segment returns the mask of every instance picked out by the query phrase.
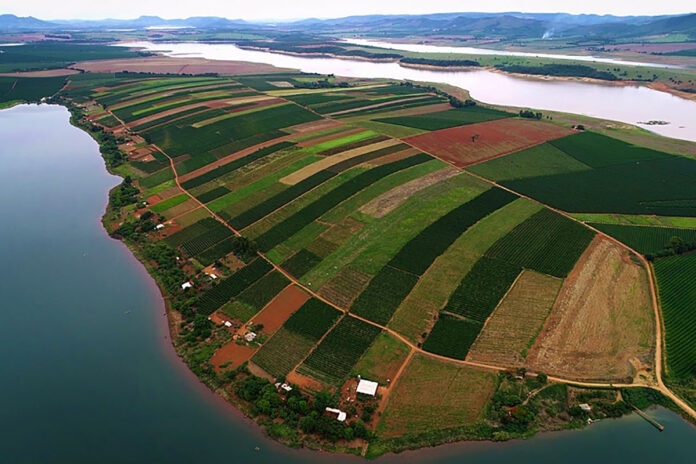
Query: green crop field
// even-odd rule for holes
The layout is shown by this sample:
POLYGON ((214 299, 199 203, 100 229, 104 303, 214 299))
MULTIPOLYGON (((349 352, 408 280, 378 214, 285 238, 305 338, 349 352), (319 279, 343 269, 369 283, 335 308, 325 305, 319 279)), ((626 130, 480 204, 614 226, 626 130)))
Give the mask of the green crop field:
POLYGON ((284 377, 307 355, 319 339, 327 332, 340 316, 340 312, 319 300, 310 298, 305 304, 292 314, 282 327, 261 349, 251 360, 275 377, 284 377))
MULTIPOLYGON (((0 76, 0 109, 5 102, 22 101, 38 101, 44 97, 50 97, 59 91, 67 78, 64 77, 24 78, 12 77, 4 77, 0 76)), ((0 54, 0 68, 2 60, 3 54, 0 54)))
POLYGON ((281 267, 295 277, 300 278, 310 270, 318 263, 322 260, 320 257, 303 247, 301 250, 282 263, 281 267))
POLYGON ((367 288, 360 294, 351 307, 351 312, 381 324, 388 323, 397 307, 409 293, 418 280, 418 276, 387 265, 382 268, 370 282, 367 288))
POLYGON ((237 299, 249 305, 257 310, 261 309, 275 297, 281 290, 287 286, 290 282, 280 271, 273 270, 255 282, 238 295, 237 299))
POLYGON ((481 323, 456 317, 446 314, 441 314, 423 345, 424 350, 441 355, 458 359, 465 359, 469 349, 475 340, 482 327, 481 323))
POLYGON ((232 236, 234 234, 229 229, 219 222, 215 220, 215 225, 209 228, 206 232, 186 241, 180 245, 181 249, 190 256, 195 256, 218 243, 232 236))
POLYGON ((385 123, 415 128, 430 131, 448 128, 462 125, 504 118, 512 115, 502 111, 476 106, 470 106, 461 108, 415 116, 406 116, 375 119, 375 121, 385 123))
POLYGON ((550 170, 544 166, 544 159, 550 155, 532 157, 529 161, 539 166, 537 175, 532 165, 523 167, 523 178, 510 178, 511 164, 517 159, 514 154, 510 162, 500 161, 474 169, 479 173, 492 178, 509 177, 502 181, 503 185, 552 206, 569 212, 596 213, 650 214, 672 216, 696 216, 696 185, 692 182, 696 172, 696 160, 676 156, 637 146, 595 133, 588 132, 572 135, 548 143, 592 169, 581 169, 582 165, 557 157, 550 170))
POLYGON ((205 218, 171 235, 164 239, 165 243, 174 248, 176 248, 189 241, 201 235, 210 230, 218 229, 220 223, 212 218, 205 218))
POLYGON ((665 227, 635 226, 611 224, 589 223, 594 227, 608 234, 629 246, 640 253, 647 255, 655 254, 670 247, 672 238, 677 237, 682 240, 685 244, 696 244, 696 230, 692 229, 673 228, 665 227))
POLYGON ((248 287, 262 277, 272 269, 271 265, 261 258, 257 258, 249 264, 236 272, 231 276, 223 280, 211 289, 204 293, 200 298, 198 302, 198 311, 207 315, 213 312, 233 297, 237 296, 248 287))
POLYGON ((677 256, 659 259, 654 264, 664 320, 667 368, 669 377, 678 380, 690 380, 696 376, 696 287, 693 283, 696 278, 696 254, 691 254, 684 256, 677 256))
POLYGON ((388 264, 394 267, 418 275, 422 275, 437 257, 445 251, 464 231, 484 217, 519 197, 501 189, 494 188, 484 192, 475 198, 465 203, 443 216, 423 230, 400 250, 388 264))
POLYGON ((170 208, 180 204, 186 201, 190 198, 187 194, 180 194, 160 202, 150 207, 151 210, 156 213, 161 213, 165 211, 170 208))
POLYGON ((0 46, 0 72, 10 72, 60 68, 72 63, 79 61, 138 57, 142 55, 123 47, 114 47, 106 45, 85 45, 52 41, 38 41, 15 46, 0 46))
POLYGON ((353 367, 381 331, 381 329, 347 315, 329 332, 323 340, 299 367, 297 371, 333 386, 340 386, 353 367))
POLYGON ((584 226, 548 209, 543 209, 516 227, 505 236, 500 239, 487 251, 485 255, 495 258, 529 269, 559 277, 565 277, 570 271, 580 256, 588 246, 595 234, 584 226))
POLYGON ((443 310, 460 315, 477 322, 483 324, 513 283, 522 270, 519 266, 495 259, 483 256, 474 265, 462 280, 443 310))

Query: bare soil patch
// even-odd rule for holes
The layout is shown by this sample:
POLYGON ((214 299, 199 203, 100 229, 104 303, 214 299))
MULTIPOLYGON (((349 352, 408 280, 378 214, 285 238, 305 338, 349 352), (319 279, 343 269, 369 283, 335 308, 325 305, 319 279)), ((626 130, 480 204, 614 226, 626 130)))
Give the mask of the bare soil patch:
POLYGON ((528 356, 529 368, 569 378, 589 380, 615 380, 630 381, 633 375, 632 360, 636 359, 652 366, 652 351, 654 343, 654 325, 648 277, 644 268, 632 260, 628 251, 612 241, 598 235, 582 256, 564 283, 555 305, 541 333, 528 356))
POLYGON ((541 330, 554 304, 562 283, 561 279, 527 270, 523 272, 517 281, 488 320, 469 352, 467 360, 489 364, 511 367, 523 367, 526 363, 526 353, 541 330))
POLYGON ((210 362, 214 367, 217 372, 223 370, 222 365, 226 365, 223 369, 234 369, 250 359, 252 355, 258 350, 257 346, 253 348, 243 344, 237 344, 235 341, 223 346, 216 351, 210 359, 210 362))
POLYGON ((425 188, 440 182, 453 176, 459 173, 456 169, 447 167, 401 185, 375 198, 360 208, 360 211, 379 219, 395 209, 409 198, 413 194, 425 188))
POLYGON ((501 119, 440 130, 403 138, 403 140, 411 145, 436 156, 459 167, 464 167, 521 150, 554 139, 573 134, 572 130, 550 123, 534 120, 512 119, 501 119))
POLYGON ((252 324, 263 324, 263 332, 270 335, 275 333, 292 314, 310 299, 310 295, 303 291, 301 288, 294 285, 290 285, 284 289, 254 317, 250 320, 252 324))
POLYGON ((222 75, 233 75, 246 74, 269 73, 289 71, 289 69, 281 68, 266 64, 223 60, 210 60, 203 58, 185 58, 156 56, 152 57, 104 60, 79 62, 71 66, 71 68, 98 73, 112 73, 125 71, 134 72, 166 73, 175 74, 193 74, 216 73, 222 75))
POLYGON ((320 392, 326 390, 335 390, 335 387, 331 387, 319 381, 304 375, 300 374, 293 370, 286 377, 287 382, 298 386, 302 390, 310 392, 320 392))

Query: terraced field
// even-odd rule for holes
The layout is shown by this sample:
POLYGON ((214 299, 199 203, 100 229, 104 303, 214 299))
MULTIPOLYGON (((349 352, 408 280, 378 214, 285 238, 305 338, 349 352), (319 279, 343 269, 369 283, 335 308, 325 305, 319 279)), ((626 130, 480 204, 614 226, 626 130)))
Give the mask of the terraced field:
MULTIPOLYGON (((85 122, 121 154, 110 166, 131 180, 111 193, 124 203, 112 210, 109 231, 133 245, 147 247, 148 265, 169 293, 183 349, 195 351, 195 367, 212 374, 232 395, 252 374, 275 381, 291 381, 308 398, 323 390, 337 394, 331 401, 346 399, 378 438, 420 437, 449 430, 508 433, 507 424, 485 415, 505 394, 493 397, 506 381, 490 369, 529 369, 575 380, 642 382, 654 373, 654 324, 647 270, 641 258, 603 235, 609 235, 653 259, 665 324, 668 375, 683 384, 696 377, 691 286, 693 254, 688 252, 696 240, 696 162, 547 121, 525 120, 497 109, 478 106, 447 108, 447 99, 429 88, 383 81, 342 81, 311 74, 285 72, 244 76, 79 76, 64 92, 87 114, 85 122), (379 394, 366 411, 354 390, 357 376, 379 382, 379 394)), ((308 417, 301 405, 292 414, 308 417)))

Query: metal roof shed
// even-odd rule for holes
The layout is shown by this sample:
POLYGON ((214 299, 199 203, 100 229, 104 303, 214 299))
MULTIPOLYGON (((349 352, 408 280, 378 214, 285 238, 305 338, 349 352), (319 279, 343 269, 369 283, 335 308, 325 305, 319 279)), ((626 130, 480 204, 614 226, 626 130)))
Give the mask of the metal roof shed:
POLYGON ((357 387, 357 393, 363 394, 371 396, 375 396, 378 388, 378 383, 376 382, 363 379, 360 379, 359 383, 357 387))

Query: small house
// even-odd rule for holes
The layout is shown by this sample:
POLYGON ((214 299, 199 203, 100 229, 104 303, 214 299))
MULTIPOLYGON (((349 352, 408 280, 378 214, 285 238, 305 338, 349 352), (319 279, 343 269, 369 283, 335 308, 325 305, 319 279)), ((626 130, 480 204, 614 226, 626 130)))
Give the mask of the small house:
POLYGON ((181 285, 182 290, 186 290, 187 289, 192 288, 192 286, 191 282, 187 281, 182 284, 181 285))
POLYGON ((337 415, 337 420, 341 422, 345 421, 347 417, 346 413, 338 409, 334 408, 326 407, 325 411, 337 415))
POLYGON ((257 334, 254 332, 247 332, 244 336, 244 337, 247 342, 251 342, 256 338, 257 334))
POLYGON ((155 230, 160 230, 164 228, 165 226, 166 225, 159 223, 161 224, 157 224, 155 228, 157 229, 155 230))
POLYGON ((583 404, 579 404, 580 409, 585 412, 591 412, 592 409, 590 405, 586 403, 581 403, 583 404))
POLYGON ((224 325, 229 328, 230 327, 232 327, 232 323, 230 321, 226 321, 225 320, 224 325))

